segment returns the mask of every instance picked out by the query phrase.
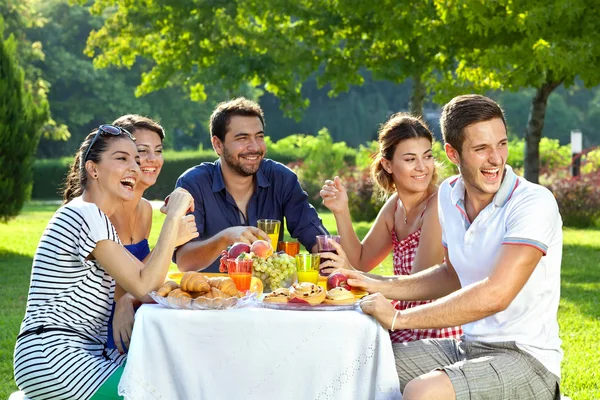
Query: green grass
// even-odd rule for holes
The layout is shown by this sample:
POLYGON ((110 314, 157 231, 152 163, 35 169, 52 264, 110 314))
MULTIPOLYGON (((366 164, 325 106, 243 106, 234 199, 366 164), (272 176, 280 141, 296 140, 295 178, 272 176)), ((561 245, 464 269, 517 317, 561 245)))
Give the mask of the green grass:
MULTIPOLYGON (((585 400, 600 399, 600 346, 598 346, 600 334, 600 229, 564 229, 564 231, 564 251, 562 269, 562 287, 559 318, 565 356, 562 366, 562 392, 574 400, 585 400)), ((0 223, 0 271, 3 275, 0 296, 0 388, 0 399, 5 399, 17 389, 14 383, 12 363, 14 344, 24 313, 33 255, 41 234, 56 208, 56 204, 44 204, 33 202, 26 206, 20 216, 6 224, 0 223)), ((150 239, 151 244, 156 242, 163 217, 155 210, 154 227, 150 239)), ((321 213, 322 221, 330 231, 335 232, 335 223, 331 213, 321 213)), ((378 267, 378 273, 391 274, 391 256, 378 267)), ((360 238, 369 230, 370 223, 360 223, 355 225, 360 238)))

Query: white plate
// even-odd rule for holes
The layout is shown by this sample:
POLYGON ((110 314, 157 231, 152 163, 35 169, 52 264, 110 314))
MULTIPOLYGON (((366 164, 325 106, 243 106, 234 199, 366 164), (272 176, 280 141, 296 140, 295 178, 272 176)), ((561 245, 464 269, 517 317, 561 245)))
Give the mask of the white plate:
POLYGON ((258 302, 262 307, 271 309, 284 310, 309 311, 342 311, 353 310, 358 307, 358 302, 351 304, 345 305, 341 305, 321 304, 315 305, 296 303, 278 303, 262 302, 258 302))
POLYGON ((158 304, 166 308, 200 310, 220 309, 237 308, 246 305, 255 301, 256 297, 256 293, 252 292, 248 292, 244 297, 240 298, 231 297, 229 298, 222 298, 208 299, 202 296, 195 299, 185 298, 164 297, 157 295, 155 291, 148 293, 152 299, 158 304))

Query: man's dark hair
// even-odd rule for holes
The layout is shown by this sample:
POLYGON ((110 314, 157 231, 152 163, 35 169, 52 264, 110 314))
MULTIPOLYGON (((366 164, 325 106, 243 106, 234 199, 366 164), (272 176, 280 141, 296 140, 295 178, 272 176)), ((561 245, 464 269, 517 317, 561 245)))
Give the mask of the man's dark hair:
POLYGON ((210 131, 211 137, 215 136, 222 141, 224 141, 230 120, 234 116, 253 116, 259 118, 264 128, 264 114, 259 104, 251 100, 241 97, 240 97, 217 105, 210 118, 210 131))
POLYGON ((495 102, 489 98, 481 95, 470 94, 458 96, 453 99, 443 107, 440 122, 444 142, 450 144, 460 155, 464 139, 464 129, 473 124, 480 122, 488 121, 497 118, 501 118, 506 128, 506 123, 504 113, 501 107, 495 102))

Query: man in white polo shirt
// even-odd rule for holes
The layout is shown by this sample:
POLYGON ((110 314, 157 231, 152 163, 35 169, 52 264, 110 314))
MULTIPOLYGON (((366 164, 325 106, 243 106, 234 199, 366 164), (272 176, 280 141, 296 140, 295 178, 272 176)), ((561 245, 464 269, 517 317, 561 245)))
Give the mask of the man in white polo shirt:
POLYGON ((508 141, 503 111, 495 102, 482 95, 457 96, 445 106, 440 120, 448 158, 459 167, 460 175, 445 181, 439 189, 438 204, 443 243, 446 248, 446 262, 414 275, 378 280, 353 271, 341 271, 350 277, 349 284, 375 294, 367 296, 361 304, 363 311, 374 316, 384 327, 392 330, 435 328, 463 325, 464 339, 431 339, 393 345, 404 400, 423 399, 559 399, 560 364, 562 357, 558 332, 557 313, 560 294, 560 268, 562 252, 562 222, 556 202, 551 192, 516 175, 506 163, 508 152, 508 141), (388 299, 407 300, 437 299, 433 303, 401 311, 394 310, 388 299))

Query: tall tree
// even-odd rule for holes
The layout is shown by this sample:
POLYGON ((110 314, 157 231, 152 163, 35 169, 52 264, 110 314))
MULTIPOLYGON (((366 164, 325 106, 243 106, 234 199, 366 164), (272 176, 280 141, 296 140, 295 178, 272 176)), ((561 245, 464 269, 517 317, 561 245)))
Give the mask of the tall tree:
POLYGON ((35 99, 25 85, 23 69, 19 65, 16 58, 16 41, 13 35, 4 40, 4 22, 0 16, 0 220, 6 221, 8 218, 16 216, 31 193, 32 177, 32 159, 41 133, 40 129, 48 117, 48 104, 39 98, 35 99))
POLYGON ((456 44, 461 47, 460 58, 461 62, 455 71, 458 81, 469 83, 477 90, 484 90, 489 88, 515 90, 532 87, 535 91, 531 101, 529 116, 525 133, 526 147, 524 163, 526 179, 537 183, 539 179, 539 144, 543 131, 549 97, 561 84, 568 88, 578 77, 587 88, 600 84, 600 70, 596 66, 600 60, 600 9, 596 0, 557 0, 549 2, 542 0, 502 0, 491 2, 480 0, 458 0, 450 1, 436 0, 441 19, 445 24, 464 27, 463 41, 456 44))
POLYGON ((218 0, 209 2, 197 0, 183 2, 170 0, 134 2, 122 0, 97 0, 93 8, 96 13, 111 13, 103 27, 92 33, 88 42, 88 52, 95 56, 97 65, 132 65, 139 55, 153 60, 157 63, 144 77, 139 89, 142 94, 174 83, 188 87, 193 98, 206 99, 206 87, 213 85, 237 90, 248 81, 255 87, 260 86, 281 99, 285 110, 290 114, 309 105, 302 91, 303 83, 315 75, 319 86, 329 85, 332 97, 347 90, 350 85, 361 85, 364 81, 362 71, 369 70, 375 79, 386 79, 398 83, 412 77, 413 87, 411 110, 421 115, 427 92, 427 82, 437 77, 434 71, 451 58, 439 57, 443 35, 438 24, 433 0, 408 0, 392 5, 386 0, 376 0, 369 2, 318 0, 218 0))

